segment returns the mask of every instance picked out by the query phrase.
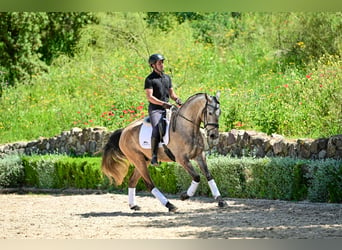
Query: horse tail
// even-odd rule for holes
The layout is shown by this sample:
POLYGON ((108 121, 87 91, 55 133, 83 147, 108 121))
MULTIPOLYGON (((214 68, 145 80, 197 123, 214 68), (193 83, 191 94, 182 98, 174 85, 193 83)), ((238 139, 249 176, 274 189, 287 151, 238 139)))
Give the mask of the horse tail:
POLYGON ((114 180, 117 185, 121 185, 128 171, 130 165, 126 157, 119 147, 119 142, 123 129, 119 129, 114 131, 110 137, 107 143, 104 147, 103 151, 101 168, 103 173, 109 178, 111 185, 114 180))

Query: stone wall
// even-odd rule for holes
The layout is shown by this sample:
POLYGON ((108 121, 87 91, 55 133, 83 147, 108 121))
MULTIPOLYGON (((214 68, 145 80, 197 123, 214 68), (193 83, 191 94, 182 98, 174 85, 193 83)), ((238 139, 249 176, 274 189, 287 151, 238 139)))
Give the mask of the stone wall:
POLYGON ((86 154, 92 155, 98 151, 100 151, 106 143, 109 137, 111 132, 107 131, 107 129, 102 127, 96 127, 94 128, 87 128, 83 129, 77 128, 73 128, 69 131, 64 131, 59 135, 49 138, 44 138, 42 137, 36 140, 28 142, 17 142, 8 144, 0 145, 0 157, 6 154, 11 154, 15 153, 31 155, 32 154, 52 154, 56 153, 80 156, 86 154))
POLYGON ((325 159, 327 158, 342 159, 342 134, 333 136, 329 138, 311 139, 285 139, 282 135, 273 134, 271 137, 264 133, 252 131, 236 130, 232 130, 229 132, 221 133, 218 145, 217 146, 217 150, 219 154, 237 156, 270 157, 274 156, 283 157, 289 156, 294 158, 313 159, 325 159))
MULTIPOLYGON (((268 136, 267 134, 253 131, 235 130, 221 133, 216 148, 219 154, 236 156, 240 157, 242 156, 267 157, 276 156, 283 157, 287 156, 308 159, 324 159, 329 158, 342 159, 342 134, 327 138, 315 139, 297 139, 293 140, 287 139, 280 135, 273 134, 272 136, 268 136)), ((28 142, 18 142, 0 145, 0 157, 9 154, 17 153, 30 155, 31 154, 65 153, 71 155, 82 155, 86 154, 91 155, 101 150, 106 143, 111 133, 106 128, 100 127, 82 129, 78 128, 73 128, 69 131, 64 131, 61 134, 51 138, 40 138, 36 140, 28 142)))

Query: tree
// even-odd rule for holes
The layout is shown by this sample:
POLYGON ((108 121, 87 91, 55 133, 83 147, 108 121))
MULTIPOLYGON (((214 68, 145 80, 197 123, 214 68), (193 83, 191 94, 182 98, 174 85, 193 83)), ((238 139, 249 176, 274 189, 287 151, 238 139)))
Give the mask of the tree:
POLYGON ((49 13, 41 12, 1 12, 0 17, 0 69, 3 75, 4 81, 11 85, 15 85, 17 81, 28 81, 34 75, 40 72, 48 69, 48 65, 52 62, 53 58, 57 57, 61 52, 72 56, 75 51, 75 45, 79 38, 79 31, 83 26, 97 21, 94 15, 90 13, 72 13, 57 13, 53 12, 49 13))

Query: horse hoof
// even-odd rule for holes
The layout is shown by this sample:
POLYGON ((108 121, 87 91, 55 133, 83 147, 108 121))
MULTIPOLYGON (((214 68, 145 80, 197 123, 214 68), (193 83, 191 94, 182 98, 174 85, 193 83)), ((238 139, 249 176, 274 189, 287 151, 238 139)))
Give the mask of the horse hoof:
POLYGON ((169 210, 169 212, 175 212, 179 209, 178 208, 169 202, 166 204, 166 206, 169 210))
POLYGON ((221 208, 228 206, 228 205, 225 201, 221 200, 218 202, 218 206, 221 208))
POLYGON ((131 210, 137 211, 141 210, 141 207, 137 205, 133 206, 132 205, 131 210))
POLYGON ((186 200, 190 198, 190 196, 188 196, 186 192, 185 192, 181 194, 180 198, 182 201, 186 200))

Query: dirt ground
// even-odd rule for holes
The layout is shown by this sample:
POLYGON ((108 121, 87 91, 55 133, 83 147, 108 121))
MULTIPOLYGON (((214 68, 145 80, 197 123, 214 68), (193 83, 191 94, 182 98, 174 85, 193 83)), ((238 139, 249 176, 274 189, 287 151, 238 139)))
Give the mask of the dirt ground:
POLYGON ((0 194, 0 239, 179 239, 183 238, 198 239, 233 239, 260 238, 283 239, 295 238, 314 239, 342 239, 342 204, 335 204, 247 199, 226 199, 229 205, 225 208, 219 208, 212 198, 202 197, 195 197, 186 201, 179 200, 177 196, 167 195, 171 202, 179 208, 178 213, 171 213, 149 194, 143 193, 138 193, 137 202, 142 207, 142 211, 131 211, 127 205, 128 195, 111 193, 95 194, 22 194, 0 194))

